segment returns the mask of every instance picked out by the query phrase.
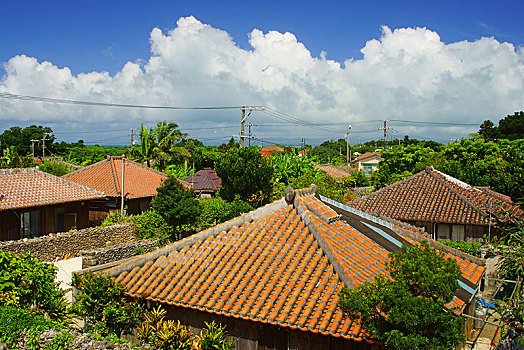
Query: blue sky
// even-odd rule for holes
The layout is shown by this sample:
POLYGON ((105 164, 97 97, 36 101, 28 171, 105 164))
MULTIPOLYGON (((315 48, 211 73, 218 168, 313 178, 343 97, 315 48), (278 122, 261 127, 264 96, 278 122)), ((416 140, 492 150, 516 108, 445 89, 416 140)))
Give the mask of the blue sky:
MULTIPOLYGON (((118 73, 128 61, 138 63, 143 69, 152 56, 150 38, 152 28, 159 28, 165 36, 176 27, 179 18, 191 16, 214 29, 227 33, 243 53, 255 50, 249 42, 249 35, 255 28, 266 34, 270 31, 293 34, 313 58, 319 58, 324 51, 325 58, 340 63, 343 70, 345 60, 365 61, 361 51, 369 41, 378 40, 386 47, 385 40, 387 36, 380 26, 386 26, 395 33, 395 29, 423 27, 439 36, 442 44, 451 44, 463 41, 474 43, 483 38, 495 39, 485 47, 507 43, 512 44, 515 58, 507 63, 517 71, 517 85, 522 83, 522 48, 524 37, 524 28, 521 17, 524 12, 524 1, 341 1, 334 2, 294 1, 237 2, 233 1, 37 1, 1 1, 0 30, 1 35, 0 58, 3 67, 0 71, 0 91, 39 96, 96 100, 97 96, 84 93, 68 93, 67 89, 57 93, 56 86, 47 86, 42 82, 39 90, 24 88, 23 84, 29 84, 41 78, 34 74, 23 83, 12 84, 16 76, 7 74, 6 69, 9 60, 18 55, 34 57, 40 65, 45 60, 58 68, 69 67, 73 81, 79 74, 93 72, 108 72, 111 77, 118 73)), ((34 120, 20 115, 21 107, 4 106, 4 112, 13 113, 0 122, 0 131, 16 120, 19 124, 48 121, 55 126, 73 130, 82 127, 96 130, 96 125, 83 124, 77 119, 69 123, 66 114, 72 110, 53 112, 64 115, 65 124, 58 118, 49 118, 42 110, 42 115, 34 120)), ((489 114, 467 119, 474 122, 501 117, 522 106, 518 93, 511 91, 509 100, 501 100, 498 104, 507 106, 490 109, 489 114)), ((314 114, 308 115, 307 110, 286 109, 286 104, 271 100, 271 96, 265 95, 259 101, 251 99, 254 104, 269 104, 280 111, 314 122, 320 122, 314 114)), ((391 106, 391 98, 385 98, 384 106, 396 112, 390 114, 395 118, 414 119, 417 114, 407 115, 410 106, 391 106)), ((241 99, 234 97, 221 99, 217 97, 209 99, 190 99, 192 104, 208 105, 213 104, 226 105, 241 99)), ((472 61, 479 55, 492 55, 495 61, 498 54, 483 48, 471 53, 470 49, 457 60, 472 61)), ((361 112, 352 112, 363 109, 341 105, 342 113, 353 113, 349 119, 362 121, 373 117, 361 112)), ((450 131, 431 136, 431 130, 419 130, 422 137, 446 140, 450 131)), ((182 116, 178 121, 181 126, 191 127, 200 116, 182 116)), ((437 92, 435 98, 427 103, 427 107, 453 100, 453 96, 441 97, 437 92)), ((311 94, 313 103, 325 106, 330 99, 322 100, 321 94, 311 94)), ((123 115, 109 113, 105 116, 116 126, 123 115)), ((169 105, 187 105, 184 100, 165 101, 157 99, 169 105)), ((224 116, 213 122, 229 123, 236 119, 224 116)), ((445 120, 457 120, 452 108, 445 116, 445 120)), ((165 115, 150 116, 141 115, 148 123, 165 115)), ((469 130, 456 130, 452 137, 464 136, 469 130)), ((503 78, 494 75, 486 84, 493 84, 503 78)), ((363 85, 351 83, 351 87, 363 90, 363 85)), ((409 91, 413 85, 408 80, 406 87, 409 91)), ((402 93, 396 85, 395 96, 402 93)), ((141 102, 147 104, 152 100, 144 98, 141 102)), ((266 55, 268 68, 272 59, 266 55)), ((453 108, 467 108, 466 103, 453 108)), ((206 117, 205 123, 212 123, 211 118, 206 117)), ((291 93, 297 87, 290 84, 291 93)), ((374 95, 372 90, 362 95, 374 95)), ((509 95, 507 91, 501 93, 501 97, 509 95)), ((432 119, 444 117, 432 114, 432 119)), ((444 73, 437 71, 440 80, 444 73)), ((117 94, 114 102, 121 102, 117 94)), ((474 102, 465 97, 460 99, 474 102)), ((127 95, 124 100, 133 98, 127 95)))

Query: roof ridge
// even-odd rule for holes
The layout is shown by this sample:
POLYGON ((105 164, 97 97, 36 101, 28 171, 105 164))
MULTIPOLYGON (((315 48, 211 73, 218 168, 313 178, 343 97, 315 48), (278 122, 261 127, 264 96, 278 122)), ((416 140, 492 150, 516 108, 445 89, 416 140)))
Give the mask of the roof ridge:
MULTIPOLYGON (((329 248, 326 242, 316 228, 308 214, 309 209, 306 211, 300 204, 296 195, 293 201, 293 205, 302 220, 307 226, 309 231, 317 242, 320 247, 340 279, 346 287, 352 289, 354 287, 341 265, 333 253, 329 248)), ((307 208, 307 204, 303 203, 306 208, 307 208)), ((329 223, 326 221, 327 225, 329 223)), ((318 218, 322 219, 321 217, 318 218)))
MULTIPOLYGON (((439 173, 442 173, 440 172, 439 172, 433 168, 430 168, 425 171, 429 174, 429 175, 447 188, 451 191, 461 199, 469 206, 474 210, 478 212, 482 217, 488 221, 489 221, 488 216, 487 214, 480 209, 476 207, 473 203, 464 196, 454 189, 445 181, 439 178, 434 172, 435 170, 439 173)), ((473 186, 467 185, 471 187, 473 186)))
MULTIPOLYGON (((390 229, 400 235, 404 235, 415 241, 421 242, 424 241, 428 242, 429 246, 449 253, 475 263, 479 265, 484 266, 485 264, 484 260, 478 258, 466 253, 450 247, 443 244, 431 238, 430 238, 410 232, 407 228, 402 228, 395 225, 391 225, 390 229)), ((330 199, 330 204, 331 204, 339 208, 340 210, 347 211, 362 218, 366 218, 361 215, 361 211, 330 199)), ((380 217, 376 215, 363 213, 366 215, 372 216, 377 219, 388 222, 385 218, 380 217)), ((376 223, 379 225, 385 226, 379 222, 376 223)))
POLYGON ((106 158, 102 160, 83 167, 61 176, 62 178, 66 178, 76 174, 84 171, 93 167, 99 163, 106 162, 108 161, 108 158, 106 158))

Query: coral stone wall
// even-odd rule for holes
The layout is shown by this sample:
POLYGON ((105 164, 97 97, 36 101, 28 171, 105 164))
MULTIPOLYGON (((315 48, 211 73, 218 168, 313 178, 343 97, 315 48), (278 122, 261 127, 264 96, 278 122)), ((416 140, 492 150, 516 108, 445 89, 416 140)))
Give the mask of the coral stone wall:
POLYGON ((118 224, 105 227, 101 227, 89 228, 71 232, 52 234, 30 239, 24 239, 13 241, 0 242, 0 251, 9 252, 20 254, 30 252, 41 261, 45 261, 49 262, 59 260, 67 259, 80 256, 82 251, 103 248, 133 242, 137 240, 136 232, 133 223, 127 223, 125 224, 118 224))

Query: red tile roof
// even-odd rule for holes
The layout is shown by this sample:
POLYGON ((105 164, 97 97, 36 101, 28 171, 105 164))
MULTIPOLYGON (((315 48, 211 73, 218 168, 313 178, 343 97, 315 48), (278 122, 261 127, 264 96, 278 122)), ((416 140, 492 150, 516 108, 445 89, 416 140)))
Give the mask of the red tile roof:
POLYGON ((281 147, 276 145, 270 145, 261 149, 261 151, 274 151, 283 152, 285 151, 284 148, 281 147))
POLYGON ((351 175, 349 173, 339 168, 329 164, 318 164, 314 166, 316 167, 314 168, 321 170, 325 172, 329 175, 334 178, 343 178, 348 177, 351 175))
POLYGON ((370 152, 361 155, 354 159, 354 162, 358 162, 363 160, 367 158, 375 157, 382 158, 379 153, 375 152, 370 152))
MULTIPOLYGON (((338 305, 338 293, 343 286, 351 288, 386 272, 385 267, 388 257, 388 251, 356 228, 340 220, 340 215, 314 196, 311 190, 296 191, 292 204, 288 204, 282 199, 237 218, 158 250, 124 262, 120 265, 107 271, 127 287, 129 295, 154 301, 242 319, 359 341, 367 337, 358 320, 346 319, 338 305)), ((469 261, 463 266, 464 276, 483 274, 484 267, 469 261)), ((462 300, 458 296, 454 302, 463 308, 466 298, 462 295, 462 300)))
MULTIPOLYGON (((113 156, 106 159, 65 175, 62 178, 104 192, 109 197, 117 197, 121 196, 122 171, 122 156, 113 156)), ((125 158, 124 185, 124 191, 127 199, 155 196, 156 190, 168 176, 165 174, 125 158)))
POLYGON ((218 191, 221 187, 221 178, 217 176, 216 172, 210 168, 205 168, 200 170, 194 174, 184 179, 183 181, 190 184, 190 185, 196 192, 203 191, 218 191))
POLYGON ((389 217, 400 220, 424 221, 466 224, 489 225, 490 211, 493 219, 505 220, 507 219, 499 214, 501 207, 514 210, 513 215, 517 217, 522 217, 524 213, 519 207, 514 205, 510 198, 501 194, 485 188, 476 188, 428 166, 427 169, 405 179, 350 202, 349 206, 359 210, 389 217))
POLYGON ((4 169, 0 170, 0 210, 14 209, 56 204, 70 202, 96 199, 105 197, 104 193, 76 184, 56 176, 31 168, 25 168, 23 169, 4 169))

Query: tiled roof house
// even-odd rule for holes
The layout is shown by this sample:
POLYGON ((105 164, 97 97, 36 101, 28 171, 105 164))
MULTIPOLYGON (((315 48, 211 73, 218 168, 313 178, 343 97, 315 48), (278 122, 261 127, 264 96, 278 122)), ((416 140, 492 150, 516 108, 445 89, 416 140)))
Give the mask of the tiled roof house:
POLYGON ((346 171, 341 169, 341 168, 334 166, 330 164, 319 164, 315 165, 315 168, 325 172, 327 174, 336 179, 342 179, 351 176, 351 174, 346 171))
POLYGON ((132 214, 138 214, 148 209, 151 201, 152 197, 156 195, 156 190, 168 176, 161 172, 157 171, 139 163, 132 161, 121 156, 108 156, 106 159, 62 176, 65 179, 94 189, 105 193, 107 198, 106 204, 92 209, 92 220, 96 217, 100 220, 111 210, 115 210, 120 207, 120 203, 122 194, 122 168, 124 163, 124 187, 123 185, 124 199, 127 213, 132 214))
MULTIPOLYGON (((130 296, 144 298, 149 302, 162 304, 168 311, 168 315, 197 330, 212 320, 225 324, 238 349, 374 349, 377 345, 366 333, 358 319, 345 318, 338 304, 341 287, 353 288, 364 282, 384 273, 389 251, 399 251, 402 243, 415 244, 428 239, 407 225, 388 222, 357 211, 323 197, 316 197, 314 187, 297 191, 288 188, 285 198, 145 255, 95 268, 111 275, 125 286, 130 296)), ((485 269, 481 260, 429 240, 430 244, 442 250, 443 255, 458 262, 462 271, 459 283, 461 287, 451 304, 457 313, 468 311, 485 269)))
POLYGON ((378 166, 378 163, 383 159, 378 152, 370 152, 361 155, 356 158, 353 162, 355 166, 358 171, 363 171, 367 173, 377 170, 378 166))
POLYGON ((275 152, 285 152, 285 149, 279 146, 275 145, 270 145, 261 149, 261 152, 262 156, 268 157, 269 156, 273 156, 275 152))
POLYGON ((494 232, 497 222, 505 221, 509 218, 501 212, 511 209, 513 217, 522 217, 524 212, 506 196, 484 187, 474 187, 439 171, 431 167, 427 167, 424 171, 350 202, 349 206, 362 211, 403 221, 422 227, 436 239, 449 239, 459 241, 477 241, 494 232))
POLYGON ((199 196, 204 197, 209 197, 221 188, 221 179, 212 168, 205 168, 198 171, 194 174, 188 177, 183 180, 185 183, 189 183, 191 187, 199 196))
POLYGON ((99 200, 105 197, 104 193, 77 184, 33 168, 26 168, 22 169, 0 169, 0 240, 14 240, 26 237, 32 237, 44 234, 83 228, 89 226, 89 206, 92 200, 99 200))

